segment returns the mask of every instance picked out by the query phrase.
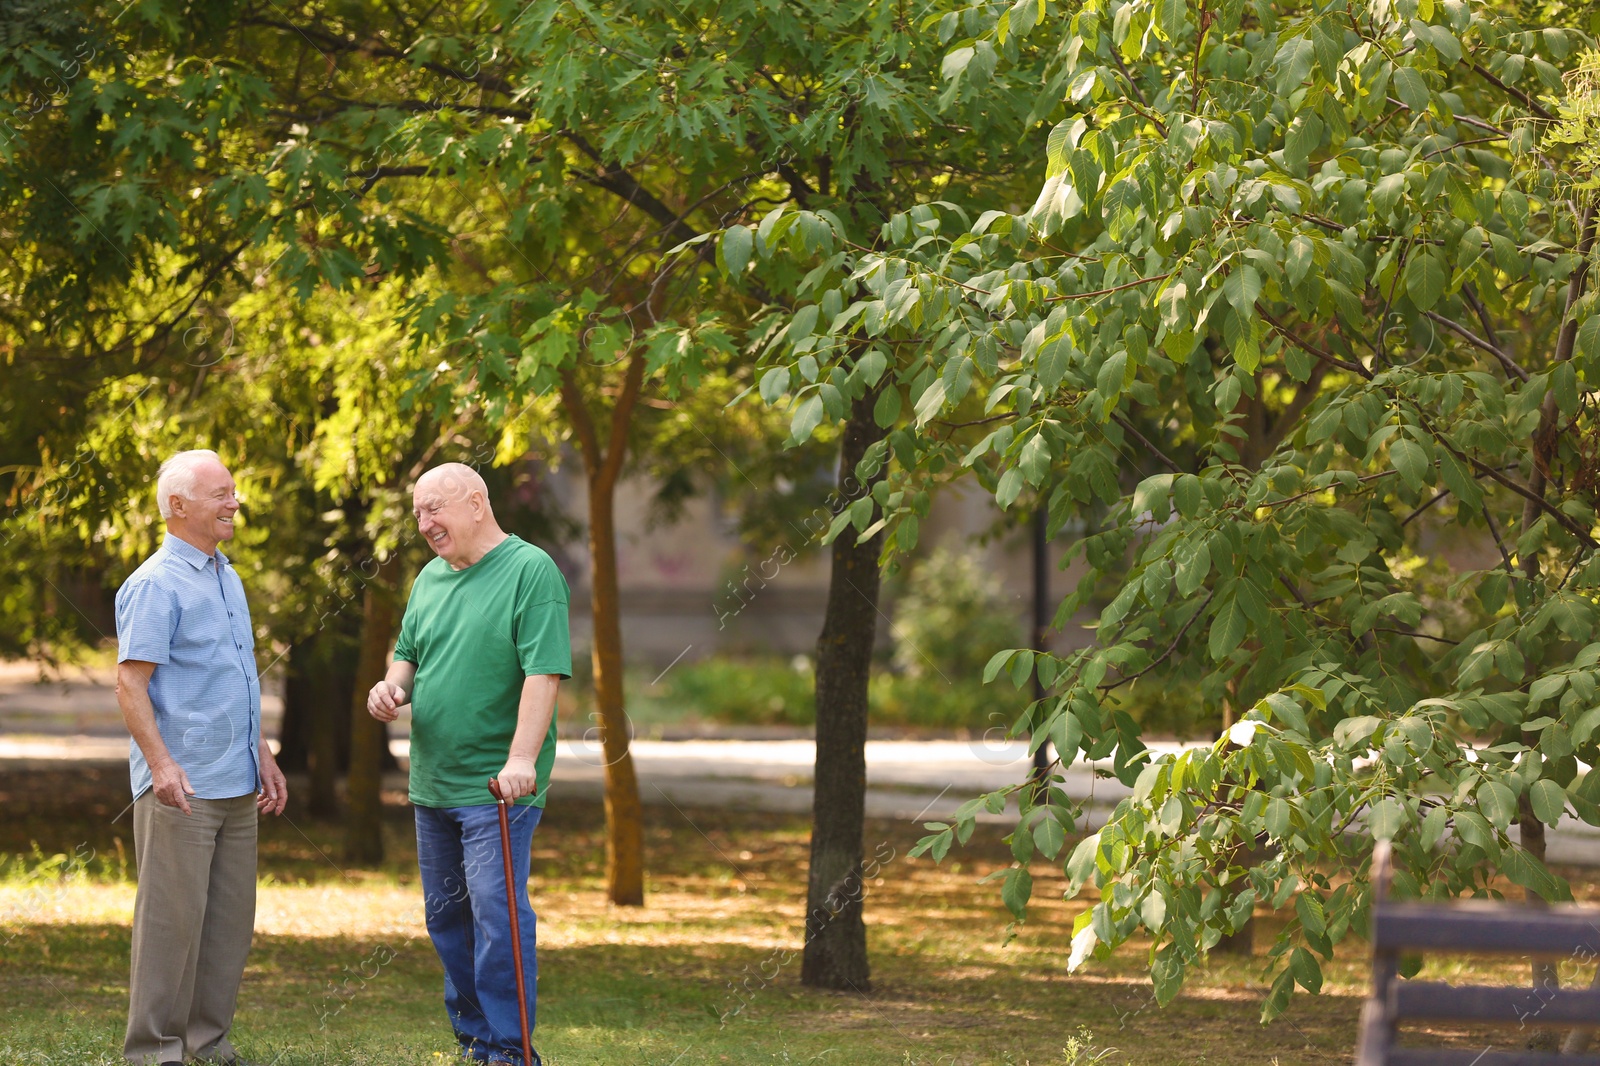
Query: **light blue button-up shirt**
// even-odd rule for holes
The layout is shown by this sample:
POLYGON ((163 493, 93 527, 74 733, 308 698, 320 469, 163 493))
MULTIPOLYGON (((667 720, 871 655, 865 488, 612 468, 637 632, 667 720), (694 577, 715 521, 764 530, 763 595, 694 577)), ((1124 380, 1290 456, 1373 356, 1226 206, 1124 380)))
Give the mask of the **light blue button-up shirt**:
MULTIPOLYGON (((120 586, 115 601, 119 662, 134 660, 155 663, 149 690, 158 729, 174 760, 184 771, 198 799, 228 799, 257 792, 259 781, 260 691, 250 619, 242 582, 220 549, 213 558, 169 532, 159 549, 120 586)), ((152 774, 138 743, 130 741, 130 778, 135 799, 152 786, 152 774)))

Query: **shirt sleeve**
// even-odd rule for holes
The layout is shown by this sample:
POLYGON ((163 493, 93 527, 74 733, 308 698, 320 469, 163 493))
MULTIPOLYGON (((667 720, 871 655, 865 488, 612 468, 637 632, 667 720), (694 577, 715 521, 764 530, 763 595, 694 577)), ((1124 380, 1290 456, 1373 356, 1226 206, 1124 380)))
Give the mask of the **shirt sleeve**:
POLYGON ((126 587, 118 598, 115 611, 118 640, 118 662, 141 661, 162 665, 170 662, 170 653, 180 613, 172 593, 149 580, 141 580, 126 587))
POLYGON ((568 613, 570 592, 565 578, 547 557, 527 575, 519 591, 516 618, 516 644, 524 676, 553 674, 569 680, 572 675, 570 637, 568 613))
MULTIPOLYGON (((403 615, 393 654, 393 660, 417 664, 418 660, 415 645, 415 630, 414 613, 410 611, 410 598, 403 615)), ((416 585, 413 584, 413 593, 416 585)))

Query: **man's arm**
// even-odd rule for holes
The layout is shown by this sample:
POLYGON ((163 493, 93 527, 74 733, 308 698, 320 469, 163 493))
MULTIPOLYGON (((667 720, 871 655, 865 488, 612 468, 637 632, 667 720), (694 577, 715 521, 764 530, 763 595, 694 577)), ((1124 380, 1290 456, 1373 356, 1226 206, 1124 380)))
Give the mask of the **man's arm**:
POLYGON ((525 677, 519 702, 517 727, 512 739, 508 760, 498 776, 501 793, 511 800, 533 794, 537 788, 536 761, 554 716, 561 675, 551 674, 538 674, 525 677))
POLYGON ((367 708, 371 716, 380 721, 390 722, 398 717, 400 707, 409 702, 417 668, 415 663, 396 659, 389 667, 384 679, 375 684, 369 693, 367 708))
POLYGON ((186 796, 195 794, 184 771, 171 755, 157 727, 154 708, 149 695, 149 681, 157 664, 139 660, 126 660, 118 664, 116 692, 119 706, 128 730, 144 755, 152 774, 152 788, 159 802, 180 809, 186 816, 192 812, 186 796))

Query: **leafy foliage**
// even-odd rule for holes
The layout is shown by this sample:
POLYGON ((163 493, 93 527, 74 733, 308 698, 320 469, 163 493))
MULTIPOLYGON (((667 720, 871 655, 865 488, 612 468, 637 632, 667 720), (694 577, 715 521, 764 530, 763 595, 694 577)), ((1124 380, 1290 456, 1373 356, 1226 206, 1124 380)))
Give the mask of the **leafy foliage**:
MULTIPOLYGON (((1062 657, 1015 649, 993 657, 985 677, 1039 678, 1049 692, 1016 723, 1067 765, 1083 757, 1135 788, 1104 827, 1067 850, 1076 812, 1061 789, 1027 795, 1001 897, 1022 918, 1035 855, 1061 861, 1074 891, 1098 894, 1073 936, 1072 966, 1146 933, 1157 997, 1169 1002, 1192 964, 1261 905, 1285 910, 1264 1017, 1281 1012, 1295 987, 1320 989, 1320 963, 1347 934, 1365 929, 1370 838, 1392 838, 1404 862, 1400 894, 1485 894, 1498 874, 1547 899, 1566 898, 1567 887, 1516 841, 1565 816, 1600 824, 1600 776, 1591 773, 1600 723, 1595 395, 1600 327, 1589 282, 1596 220, 1589 190, 1594 61, 1577 10, 1448 0, 1088 1, 1058 9, 1026 1, 968 6, 928 22, 948 43, 945 98, 1006 95, 997 78, 1022 37, 1053 39, 1045 82, 1068 107, 1041 147, 1049 171, 1030 209, 971 214, 935 201, 892 217, 873 245, 822 259, 786 332, 771 341, 763 397, 791 400, 796 440, 870 392, 888 438, 862 465, 890 464, 875 494, 882 516, 842 515, 832 535, 884 535, 889 560, 913 549, 932 483, 974 475, 1005 509, 1042 497, 1053 531, 1086 514, 1098 530, 1075 545, 1087 575, 1057 614, 1099 608, 1096 644, 1062 657), (1135 722, 1110 697, 1123 686, 1189 680, 1239 721, 1210 747, 1152 759, 1135 722)), ((757 257, 814 261, 832 223, 778 208, 757 227, 757 257)), ((977 811, 1003 809, 1002 792, 974 800, 921 843, 937 859, 971 834, 977 811)))
POLYGON ((1004 602, 998 580, 985 569, 976 554, 959 552, 940 546, 914 567, 903 594, 895 601, 894 661, 901 670, 912 677, 937 676, 968 677, 978 674, 995 651, 1017 641, 1022 635, 1017 605, 1004 602))

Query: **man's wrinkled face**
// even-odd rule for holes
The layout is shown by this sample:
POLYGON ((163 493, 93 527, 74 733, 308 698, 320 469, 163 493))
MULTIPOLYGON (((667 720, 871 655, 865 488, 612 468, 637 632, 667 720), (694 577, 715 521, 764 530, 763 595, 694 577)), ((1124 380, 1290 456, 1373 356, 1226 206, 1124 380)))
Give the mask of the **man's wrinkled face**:
POLYGON ((477 527, 478 509, 473 506, 473 491, 455 479, 448 477, 424 479, 415 489, 413 511, 419 531, 435 553, 452 563, 466 555, 477 527))
POLYGON ((235 482, 228 470, 219 463, 207 463, 197 468, 193 498, 175 497, 175 516, 181 510, 181 519, 186 529, 203 538, 220 542, 231 540, 235 532, 234 518, 240 507, 236 492, 235 482))

